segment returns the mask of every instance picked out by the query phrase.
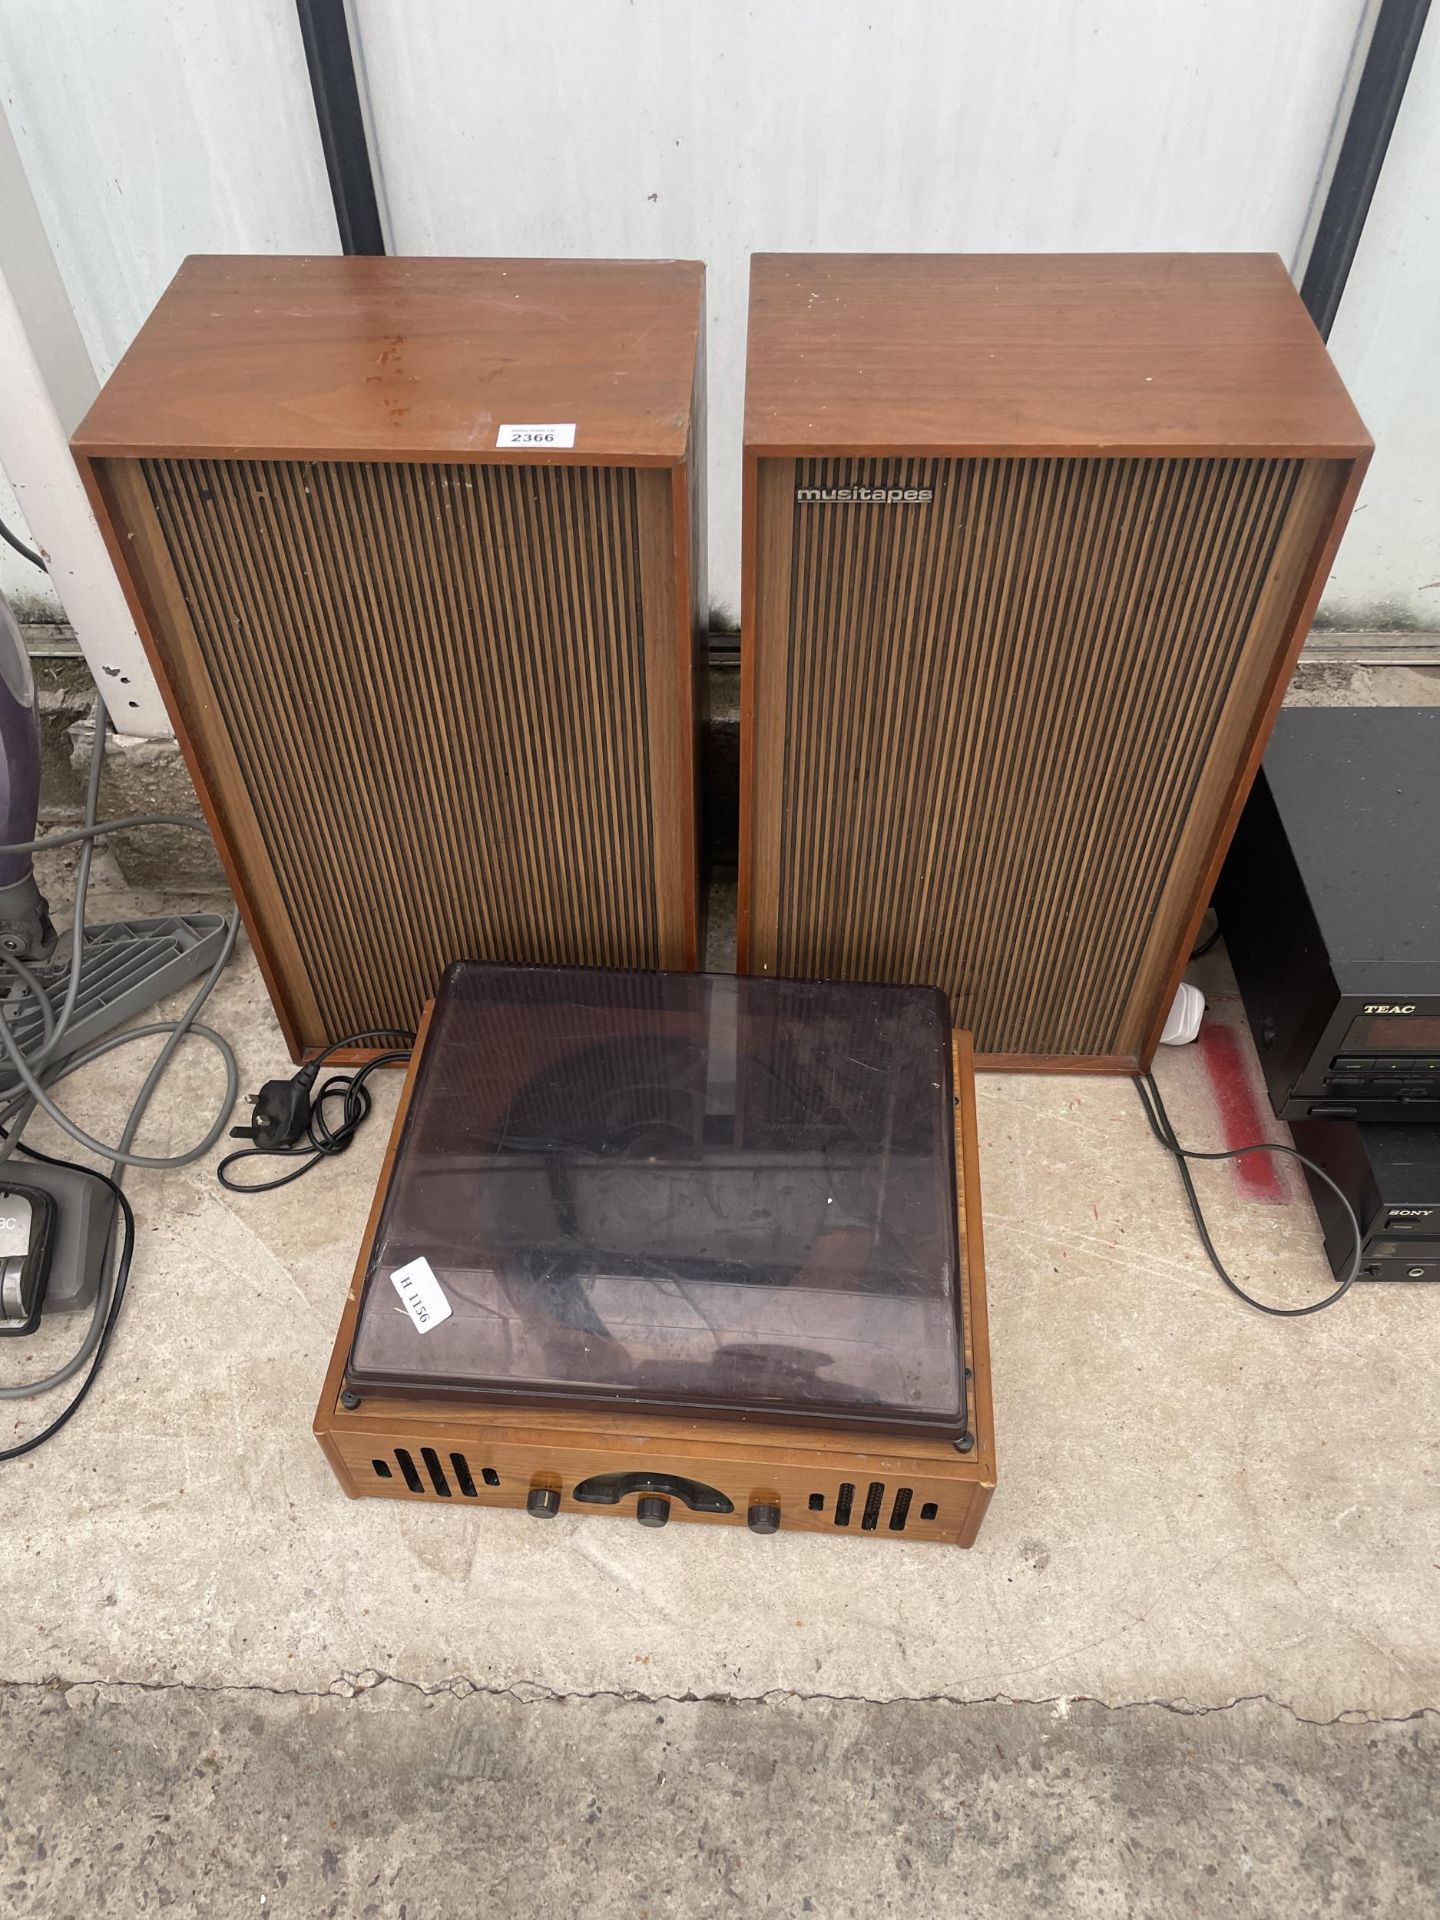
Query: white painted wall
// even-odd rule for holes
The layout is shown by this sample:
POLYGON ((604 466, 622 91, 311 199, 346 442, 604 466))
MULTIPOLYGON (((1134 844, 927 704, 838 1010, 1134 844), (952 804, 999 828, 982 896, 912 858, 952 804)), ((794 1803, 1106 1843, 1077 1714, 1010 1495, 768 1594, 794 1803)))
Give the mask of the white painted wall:
MULTIPOLYGON (((45 401, 48 338, 27 334, 42 371, 29 407, 7 389, 7 423, 23 436, 31 471, 12 476, 26 498, 47 506, 52 569, 59 592, 17 555, 0 548, 0 587, 27 614, 70 615, 118 726, 145 732, 168 731, 168 721, 65 452, 65 439, 187 253, 198 251, 337 251, 338 243, 293 0, 0 0, 0 106, 48 247, 43 264, 80 327, 60 385, 49 381, 50 419, 45 401)), ((34 255, 11 219, 0 239, 16 302, 29 294, 34 255)), ((21 532, 13 489, 0 484, 0 515, 21 532)))
POLYGON ((15 492, 36 545, 112 719, 120 730, 152 735, 170 731, 168 719, 71 453, 70 436, 96 391, 93 365, 7 120, 0 115, 0 204, 5 211, 0 281, 0 457, 14 477, 15 492))
MULTIPOLYGON (((50 579, 0 540, 0 591, 21 620, 60 620, 64 615, 50 579)), ((36 542, 26 522, 13 488, 4 472, 0 470, 0 519, 34 551, 36 542)))
POLYGON ((201 251, 338 251, 338 243, 293 0, 0 0, 0 97, 98 376, 105 379, 186 253, 201 251))
POLYGON ((1331 349, 1377 444, 1375 455, 1330 582, 1323 616, 1339 626, 1440 628, 1440 17, 1433 12, 1427 25, 1331 340, 1331 349))
POLYGON ((1293 267, 1301 260, 1356 42, 1370 22, 1365 0, 917 0, 546 0, 354 0, 396 251, 697 257, 709 264, 711 586, 718 600, 737 605, 740 428, 747 255, 759 249, 906 249, 1276 248, 1293 267))

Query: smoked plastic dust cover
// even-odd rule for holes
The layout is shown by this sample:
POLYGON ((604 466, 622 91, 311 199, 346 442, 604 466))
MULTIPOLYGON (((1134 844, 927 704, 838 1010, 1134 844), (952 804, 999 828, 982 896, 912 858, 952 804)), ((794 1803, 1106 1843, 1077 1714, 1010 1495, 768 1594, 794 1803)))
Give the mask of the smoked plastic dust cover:
POLYGON ((965 1427, 949 1035, 944 998, 931 989, 674 973, 518 968, 462 963, 447 970, 435 1007, 372 1252, 347 1381, 354 1390, 719 1415, 960 1434, 965 1427))

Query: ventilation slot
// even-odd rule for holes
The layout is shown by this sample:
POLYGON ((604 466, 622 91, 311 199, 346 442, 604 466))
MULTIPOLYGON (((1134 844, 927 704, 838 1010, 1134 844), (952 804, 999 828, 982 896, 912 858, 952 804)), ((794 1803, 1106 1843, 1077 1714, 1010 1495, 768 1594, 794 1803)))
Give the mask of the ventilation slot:
POLYGON ((938 1505, 934 1502, 926 1502, 922 1505, 920 1517, 924 1521, 934 1521, 938 1515, 938 1505))
POLYGON ((421 1493, 424 1489, 411 1454, 406 1449, 396 1449, 395 1458, 407 1486, 412 1493, 421 1493))
POLYGON ((913 1493, 911 1488, 902 1486, 896 1490, 888 1525, 891 1531, 902 1531, 906 1526, 913 1493))
POLYGON ((823 1512, 825 1505, 825 1496, 819 1492, 810 1494, 808 1502, 809 1510, 813 1512, 823 1512))
POLYGON ((451 1490, 440 1461, 438 1454, 433 1448, 423 1447, 422 1457, 436 1494, 443 1498, 451 1498, 451 1490))
MULTIPOLYGON (((478 1489, 466 1455, 453 1451, 449 1456, 451 1468, 460 1491, 465 1498, 473 1499, 478 1497, 478 1489)), ((425 1465, 431 1470, 432 1480, 438 1472, 440 1479, 436 1486, 436 1491, 445 1494, 449 1489, 441 1483, 445 1479, 437 1461, 432 1465, 433 1456, 430 1450, 424 1450, 425 1465)), ((493 1467, 486 1467, 481 1470, 480 1477, 486 1487, 499 1487, 501 1477, 493 1467)))
POLYGON ((372 1466, 376 1476, 383 1479, 392 1479, 392 1469, 387 1461, 377 1458, 372 1461, 372 1466))
POLYGON ((833 1518, 834 1525, 838 1527, 847 1527, 850 1522, 855 1489, 853 1483, 841 1483, 837 1496, 833 1518))
POLYGON ((861 1522, 862 1530, 874 1531, 877 1527, 886 1488, 885 1483, 873 1482, 869 1484, 861 1522))

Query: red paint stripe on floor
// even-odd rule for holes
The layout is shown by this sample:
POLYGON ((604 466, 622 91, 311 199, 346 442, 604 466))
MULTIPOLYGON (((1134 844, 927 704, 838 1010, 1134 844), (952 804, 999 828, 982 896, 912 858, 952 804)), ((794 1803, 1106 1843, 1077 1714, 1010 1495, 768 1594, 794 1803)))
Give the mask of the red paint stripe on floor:
MULTIPOLYGON (((1234 1030, 1218 1022, 1205 1021, 1197 1043, 1209 1077, 1220 1120, 1224 1145, 1231 1148, 1275 1138, 1279 1131, 1278 1124, 1257 1097, 1240 1040, 1234 1030)), ((1247 1155, 1232 1163, 1237 1184, 1245 1196, 1269 1204, 1288 1204, 1290 1198, 1279 1171, 1277 1155, 1247 1155)))

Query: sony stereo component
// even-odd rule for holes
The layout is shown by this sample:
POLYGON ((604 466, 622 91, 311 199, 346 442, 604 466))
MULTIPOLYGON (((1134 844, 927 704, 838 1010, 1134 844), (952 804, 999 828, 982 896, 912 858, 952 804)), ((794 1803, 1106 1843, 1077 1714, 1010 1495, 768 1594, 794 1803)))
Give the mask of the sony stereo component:
POLYGON ((1440 1123, 1440 707, 1287 710, 1280 717, 1224 868, 1215 899, 1221 926, 1275 1111, 1279 1116, 1440 1123))
POLYGON ((1369 440, 1280 261, 1271 255, 838 256, 757 256, 752 265, 745 436, 740 967, 753 974, 923 981, 946 991, 958 1025, 973 1031, 980 1066, 1129 1071, 1149 1062, 1369 454, 1369 440))
MULTIPOLYGON (((1295 1146, 1335 1179, 1356 1213, 1362 1237, 1359 1279, 1391 1281, 1440 1281, 1440 1126, 1363 1123, 1341 1120, 1300 1120, 1291 1127, 1295 1146)), ((1354 1230, 1332 1190, 1306 1170, 1331 1266, 1338 1277, 1347 1271, 1354 1251, 1354 1230)))
POLYGON ((557 1513, 622 1515, 656 1527, 672 1520, 971 1545, 995 1481, 970 1051, 933 989, 635 971, 508 968, 462 963, 447 971, 414 1055, 314 1427, 346 1493, 557 1513))
POLYGON ((694 641, 701 606, 703 267, 685 262, 203 257, 187 260, 79 429, 73 444, 295 1058, 362 1030, 411 1030, 453 958, 685 968, 697 964, 694 641))

